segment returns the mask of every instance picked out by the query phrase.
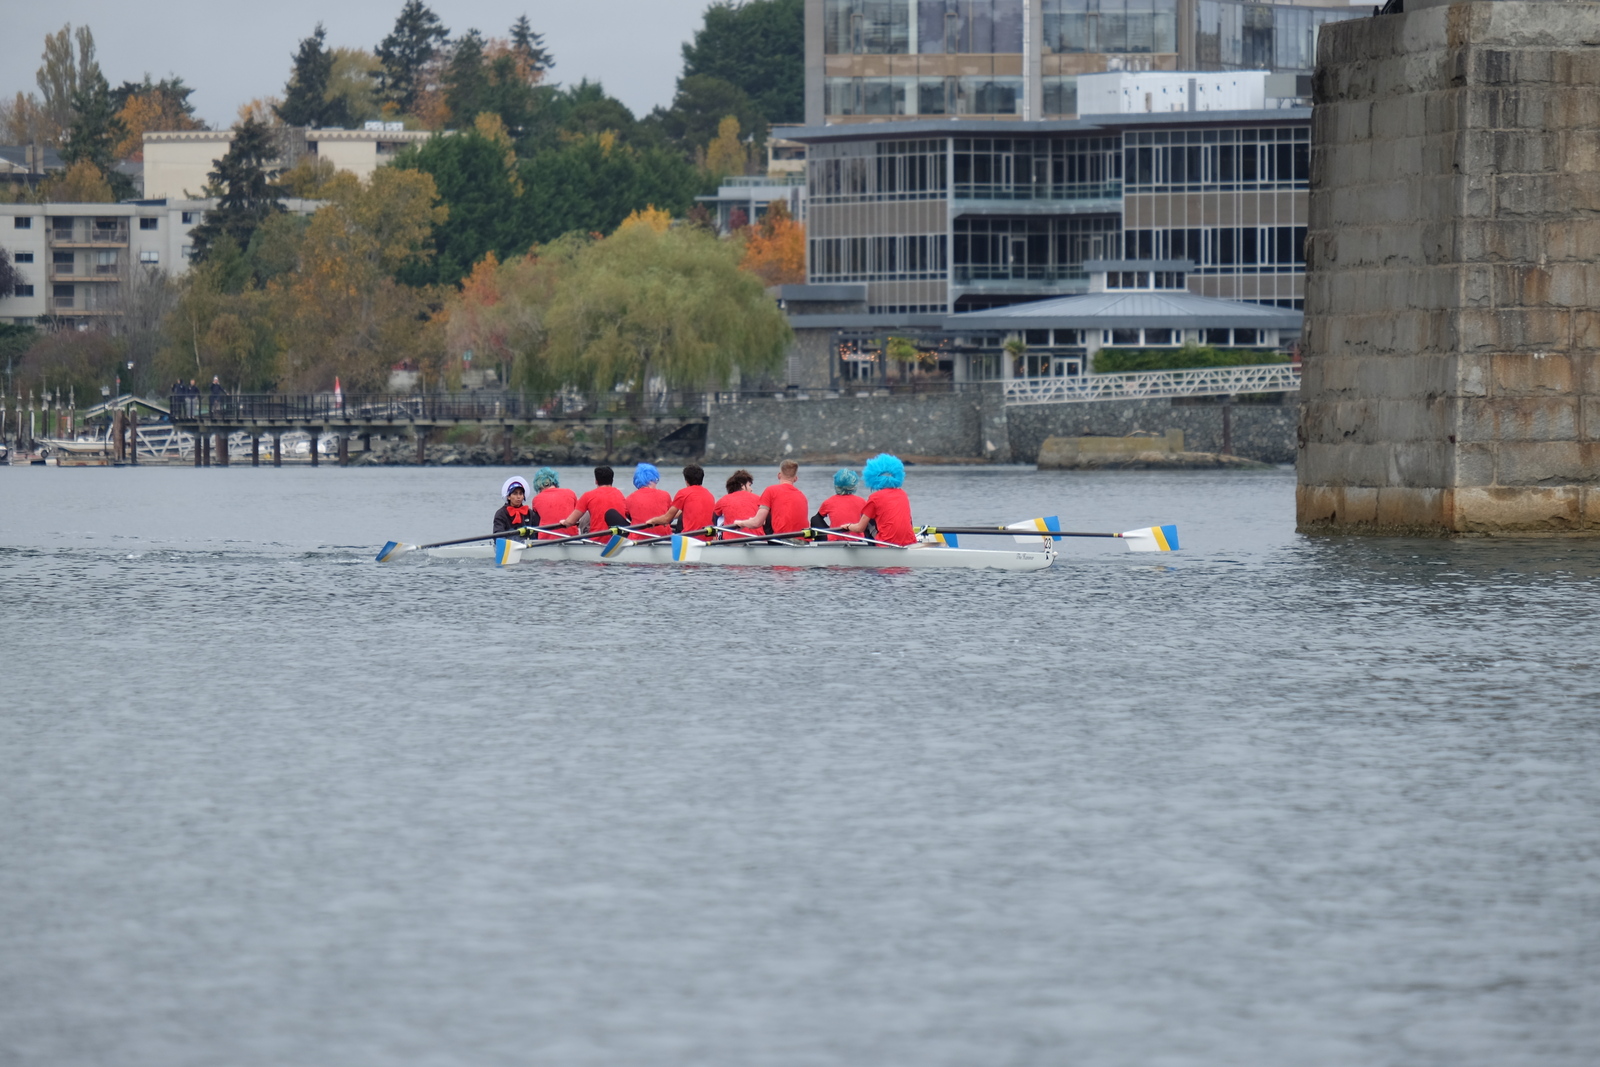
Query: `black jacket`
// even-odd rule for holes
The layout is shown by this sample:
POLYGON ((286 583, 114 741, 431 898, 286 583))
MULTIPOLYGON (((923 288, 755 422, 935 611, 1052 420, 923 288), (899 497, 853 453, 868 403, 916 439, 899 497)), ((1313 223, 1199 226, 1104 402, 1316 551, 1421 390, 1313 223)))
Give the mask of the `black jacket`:
POLYGON ((526 512, 520 519, 514 518, 510 515, 507 506, 503 506, 495 513, 494 520, 493 532, 498 533, 505 532, 523 526, 537 525, 537 520, 532 511, 531 507, 525 504, 521 511, 526 512))

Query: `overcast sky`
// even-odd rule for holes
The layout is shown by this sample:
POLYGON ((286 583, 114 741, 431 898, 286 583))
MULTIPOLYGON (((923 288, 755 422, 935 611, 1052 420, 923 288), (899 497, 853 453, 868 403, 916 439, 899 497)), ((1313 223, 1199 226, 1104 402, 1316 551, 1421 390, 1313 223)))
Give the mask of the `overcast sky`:
MULTIPOLYGON (((152 0, 142 3, 102 0, 0 0, 0 90, 8 99, 18 91, 33 92, 45 36, 68 22, 92 27, 102 68, 110 83, 179 74, 192 89, 198 114, 215 127, 232 125, 238 106, 252 97, 282 94, 297 44, 320 21, 328 28, 328 44, 373 48, 391 29, 404 0, 344 0, 336 4, 306 0, 240 3, 235 0, 152 0)), ((563 84, 596 79, 638 115, 670 102, 681 65, 681 45, 698 27, 709 0, 431 0, 430 5, 453 35, 475 27, 489 36, 504 36, 519 14, 526 13, 557 61, 552 77, 563 84)))

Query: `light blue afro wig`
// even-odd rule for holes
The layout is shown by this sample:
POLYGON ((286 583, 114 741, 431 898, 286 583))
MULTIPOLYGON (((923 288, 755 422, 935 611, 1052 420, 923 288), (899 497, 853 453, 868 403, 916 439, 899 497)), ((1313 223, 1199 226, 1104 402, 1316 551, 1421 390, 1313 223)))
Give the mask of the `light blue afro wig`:
POLYGON ((900 459, 892 455, 883 453, 868 461, 864 468, 863 476, 868 488, 874 491, 890 488, 898 488, 902 486, 905 478, 904 466, 900 459))
POLYGON ((559 487, 559 480, 557 472, 549 467, 541 467, 535 473, 533 479, 533 487, 535 492, 541 491, 546 488, 559 487))
POLYGON ((833 484, 836 492, 843 495, 854 494, 861 478, 851 469, 840 469, 833 477, 833 484))
POLYGON ((633 484, 635 488, 641 488, 660 481, 660 473, 654 465, 649 463, 640 463, 636 467, 633 477, 633 484))

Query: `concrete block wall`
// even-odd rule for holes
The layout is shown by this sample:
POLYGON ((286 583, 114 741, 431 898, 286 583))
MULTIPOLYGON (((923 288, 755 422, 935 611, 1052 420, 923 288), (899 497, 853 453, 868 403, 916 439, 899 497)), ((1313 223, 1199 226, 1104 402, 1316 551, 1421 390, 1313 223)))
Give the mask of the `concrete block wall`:
MULTIPOLYGON (((1088 435, 1118 437, 1136 433, 1162 434, 1174 429, 1183 431, 1185 449, 1198 452, 1220 452, 1223 442, 1223 407, 1220 403, 1177 404, 1168 399, 1098 401, 1086 403, 1015 406, 1006 411, 1013 458, 1020 462, 1036 462, 1040 446, 1050 436, 1076 437, 1088 435)), ((1294 463, 1296 456, 1296 431, 1299 412, 1293 404, 1231 404, 1228 414, 1232 454, 1268 463, 1294 463)))
POLYGON ((825 457, 885 451, 907 456, 1008 463, 1012 457, 1000 384, 966 387, 954 393, 800 399, 745 399, 714 405, 708 424, 704 458, 711 463, 771 463, 787 458, 825 457))
POLYGON ((1297 511, 1304 530, 1449 534, 1600 534, 1600 4, 1568 0, 1455 3, 1408 0, 1406 12, 1328 25, 1321 30, 1316 81, 1297 511))

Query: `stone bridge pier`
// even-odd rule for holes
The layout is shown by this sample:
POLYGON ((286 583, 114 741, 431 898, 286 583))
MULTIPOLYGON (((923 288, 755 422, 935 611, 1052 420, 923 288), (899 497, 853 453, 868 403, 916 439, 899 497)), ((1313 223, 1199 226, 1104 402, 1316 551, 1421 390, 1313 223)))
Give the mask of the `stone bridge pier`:
POLYGON ((1316 75, 1303 383, 1299 433, 1297 515, 1303 532, 1600 536, 1600 2, 1403 0, 1404 11, 1322 26, 1316 75))

